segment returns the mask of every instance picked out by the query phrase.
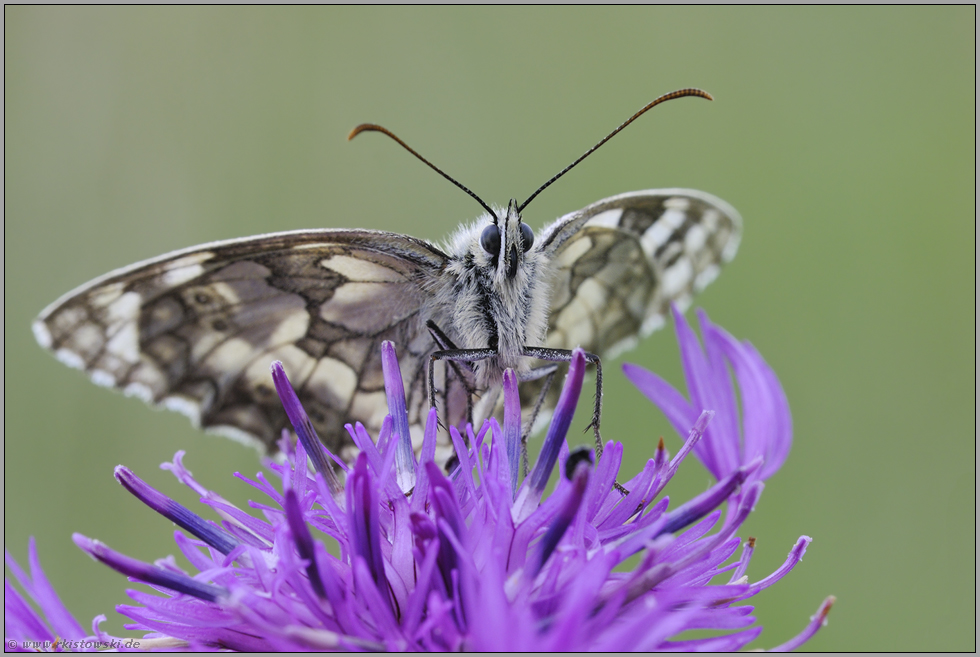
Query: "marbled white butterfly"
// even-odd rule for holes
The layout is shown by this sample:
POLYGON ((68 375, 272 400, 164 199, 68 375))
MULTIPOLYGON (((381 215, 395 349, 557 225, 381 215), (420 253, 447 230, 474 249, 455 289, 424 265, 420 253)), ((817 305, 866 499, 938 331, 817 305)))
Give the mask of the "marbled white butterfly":
MULTIPOLYGON (((411 431, 418 446, 429 404, 436 404, 442 424, 455 426, 494 412, 504 368, 514 368, 524 382, 521 392, 549 413, 555 397, 545 395, 557 361, 568 360, 572 347, 583 346, 594 364, 631 346, 662 324, 671 302, 685 308, 692 295, 707 285, 737 250, 741 225, 739 214, 724 201, 697 190, 667 189, 632 192, 608 198, 558 219, 535 236, 520 214, 541 191, 654 105, 680 96, 712 97, 699 89, 684 89, 657 98, 518 205, 513 199, 506 209, 493 209, 384 128, 366 123, 351 132, 382 131, 478 201, 487 212, 469 226, 462 226, 443 248, 406 235, 370 230, 299 230, 210 243, 170 253, 111 272, 65 295, 43 311, 32 327, 38 342, 66 364, 87 371, 94 382, 189 415, 195 424, 271 451, 288 422, 273 388, 269 364, 280 359, 324 444, 349 459, 353 445, 343 425, 360 421, 375 435, 387 411, 380 356, 383 339, 395 343, 405 384, 411 431)), ((602 371, 598 368, 593 427, 598 445, 602 371)), ((452 455, 448 441, 440 440, 440 462, 452 455)))

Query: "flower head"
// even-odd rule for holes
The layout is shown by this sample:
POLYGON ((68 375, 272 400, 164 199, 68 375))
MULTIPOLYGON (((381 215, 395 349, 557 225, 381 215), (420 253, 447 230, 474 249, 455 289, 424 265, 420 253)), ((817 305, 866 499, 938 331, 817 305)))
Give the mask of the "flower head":
MULTIPOLYGON (((801 559, 811 539, 801 536, 777 572, 751 582, 747 574, 755 541, 735 536, 771 476, 786 457, 791 439, 790 413, 777 379, 756 351, 701 317, 705 351, 679 313, 674 316, 691 397, 690 402, 653 373, 628 365, 625 372, 687 439, 672 460, 661 442, 640 473, 621 487, 614 486, 623 455, 622 443, 607 442, 598 463, 588 449, 570 450, 565 439, 583 381, 585 353, 577 349, 536 464, 523 480, 517 472, 521 433, 517 376, 505 372, 503 427, 493 418, 480 428, 449 429, 458 460, 448 475, 435 464, 437 417, 430 411, 419 459, 413 454, 395 348, 386 342, 382 353, 390 412, 376 443, 360 425, 346 427, 360 454, 348 465, 324 449, 278 362, 272 366, 275 385, 299 440, 282 439, 283 463, 268 465, 282 482, 277 488, 261 474, 245 480, 270 501, 251 504, 265 516, 257 519, 197 483, 178 455, 164 467, 196 492, 221 522, 207 521, 119 466, 115 477, 130 492, 179 526, 174 539, 197 573, 183 572, 170 557, 149 565, 119 554, 100 542, 75 534, 75 543, 99 561, 158 592, 127 591, 136 604, 116 607, 144 635, 142 647, 256 650, 348 649, 353 650, 737 650, 762 632, 745 601, 785 576, 801 559), (660 494, 687 455, 694 452, 718 482, 699 496, 678 505, 660 494), (676 639, 688 629, 715 630, 710 638, 676 639), (728 367, 734 372, 741 401, 740 419, 728 367), (631 571, 615 570, 636 554, 640 563, 631 571), (552 494, 544 494, 557 465, 559 476, 552 494)), ((87 637, 44 578, 32 543, 30 577, 7 555, 13 574, 42 610, 38 615, 7 581, 4 635, 12 639, 120 640, 100 634, 97 620, 87 637)), ((798 647, 823 624, 832 599, 826 600, 811 625, 779 649, 798 647)))

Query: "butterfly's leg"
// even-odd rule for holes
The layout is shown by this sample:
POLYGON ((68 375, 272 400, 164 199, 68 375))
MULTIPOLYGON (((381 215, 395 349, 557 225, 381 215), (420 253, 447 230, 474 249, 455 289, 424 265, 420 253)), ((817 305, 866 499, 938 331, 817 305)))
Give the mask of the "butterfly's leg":
MULTIPOLYGON (((459 362, 450 360, 449 363, 467 393, 467 420, 472 426, 473 420, 473 398, 476 393, 475 389, 469 385, 469 383, 460 370, 460 364, 472 373, 472 368, 468 362, 459 362)), ((433 339, 441 350, 457 350, 458 348, 442 330, 436 323, 431 320, 427 320, 426 325, 433 339)), ((445 391, 448 395, 448 384, 445 391)))
MULTIPOLYGON (((426 320, 426 326, 434 340, 441 350, 457 350, 459 349, 438 325, 433 320, 426 320)), ((468 370, 472 372, 472 368, 468 362, 458 362, 468 370)))
POLYGON ((526 478, 529 468, 527 446, 527 440, 532 429, 558 369, 558 365, 550 365, 533 369, 519 377, 521 382, 535 380, 541 378, 545 379, 529 420, 522 431, 521 442, 522 459, 524 475, 526 478))
MULTIPOLYGON (((592 422, 587 429, 592 427, 596 443, 596 457, 600 459, 602 452, 602 441, 599 428, 601 413, 602 381, 602 374, 601 361, 597 355, 585 351, 586 361, 596 366, 596 389, 592 422)), ((536 347, 525 347, 523 355, 541 360, 557 362, 569 362, 573 356, 571 350, 536 347)))
POLYGON ((436 398, 434 380, 434 363, 439 360, 444 360, 452 362, 462 362, 466 363, 483 360, 497 355, 497 351, 493 349, 445 349, 433 352, 429 357, 428 368, 428 391, 430 407, 436 409, 436 398))
MULTIPOLYGON (((597 355, 585 351, 586 361, 596 366, 596 389, 592 423, 585 429, 592 427, 596 444, 596 460, 602 457, 602 441, 599 426, 601 412, 602 376, 601 361, 597 355)), ((571 360, 573 351, 569 350, 534 347, 525 347, 523 355, 541 360, 560 362, 567 362, 571 360)), ((628 495, 629 491, 616 481, 613 486, 624 496, 628 495)))

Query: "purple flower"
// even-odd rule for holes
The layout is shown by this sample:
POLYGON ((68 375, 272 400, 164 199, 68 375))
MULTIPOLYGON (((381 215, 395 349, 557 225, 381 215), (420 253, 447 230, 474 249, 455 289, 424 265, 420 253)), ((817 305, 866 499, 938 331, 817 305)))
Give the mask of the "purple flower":
MULTIPOLYGON (((785 576, 801 559, 811 539, 801 536, 777 571, 754 581, 747 576, 755 541, 735 536, 771 476, 786 457, 792 437, 788 403, 774 374, 750 344, 738 342, 700 314, 705 350, 679 313, 674 314, 691 402, 652 373, 627 364, 626 375, 657 404, 687 441, 672 460, 661 442, 640 473, 620 488, 614 487, 623 455, 622 443, 608 442, 598 463, 588 449, 570 451, 565 439, 582 385, 585 355, 577 349, 538 459, 523 481, 518 474, 521 429, 516 375, 504 373, 504 426, 493 418, 478 430, 449 428, 458 462, 447 476, 435 463, 437 417, 430 411, 419 459, 412 453, 403 390, 393 346, 385 342, 382 355, 390 415, 375 443, 361 425, 346 428, 361 453, 349 465, 324 449, 278 362, 273 365, 274 383, 299 440, 282 439, 283 463, 268 465, 282 481, 278 488, 259 473, 254 480, 241 477, 270 500, 251 504, 265 519, 256 518, 198 484, 182 463, 182 452, 164 467, 197 493, 220 522, 205 520, 119 466, 115 478, 151 508, 178 525, 175 542, 197 572, 183 572, 170 557, 149 565, 117 553, 98 541, 76 534, 75 543, 98 560, 156 592, 127 591, 136 604, 116 607, 144 638, 122 639, 101 634, 96 620, 89 636, 65 609, 42 573, 32 541, 29 576, 7 555, 10 571, 41 610, 36 612, 8 580, 5 584, 5 633, 9 647, 31 649, 27 641, 61 641, 72 649, 115 647, 259 650, 697 650, 728 651, 742 648, 762 632, 745 601, 785 576), (686 456, 693 452, 718 480, 709 490, 679 505, 659 495, 686 456), (634 554, 640 561, 631 572, 614 570, 634 554), (677 639, 684 631, 711 630, 706 638, 677 639), (544 493, 557 464, 560 475, 551 495, 544 493), (741 403, 740 415, 728 367, 734 372, 741 403)), ((775 649, 788 650, 803 644, 822 626, 834 598, 828 598, 802 633, 775 649)))

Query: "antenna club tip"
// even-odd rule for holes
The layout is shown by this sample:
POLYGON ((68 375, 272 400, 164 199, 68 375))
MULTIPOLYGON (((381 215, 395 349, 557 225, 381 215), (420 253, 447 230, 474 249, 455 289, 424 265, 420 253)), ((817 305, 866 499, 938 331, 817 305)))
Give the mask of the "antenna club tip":
POLYGON ((714 100, 713 95, 703 89, 697 88, 685 88, 665 95, 664 100, 687 96, 696 96, 712 101, 714 100))
POLYGON ((347 136, 347 140, 350 141, 351 140, 361 133, 367 131, 378 131, 380 127, 376 124, 364 123, 366 124, 361 124, 353 128, 347 136))

